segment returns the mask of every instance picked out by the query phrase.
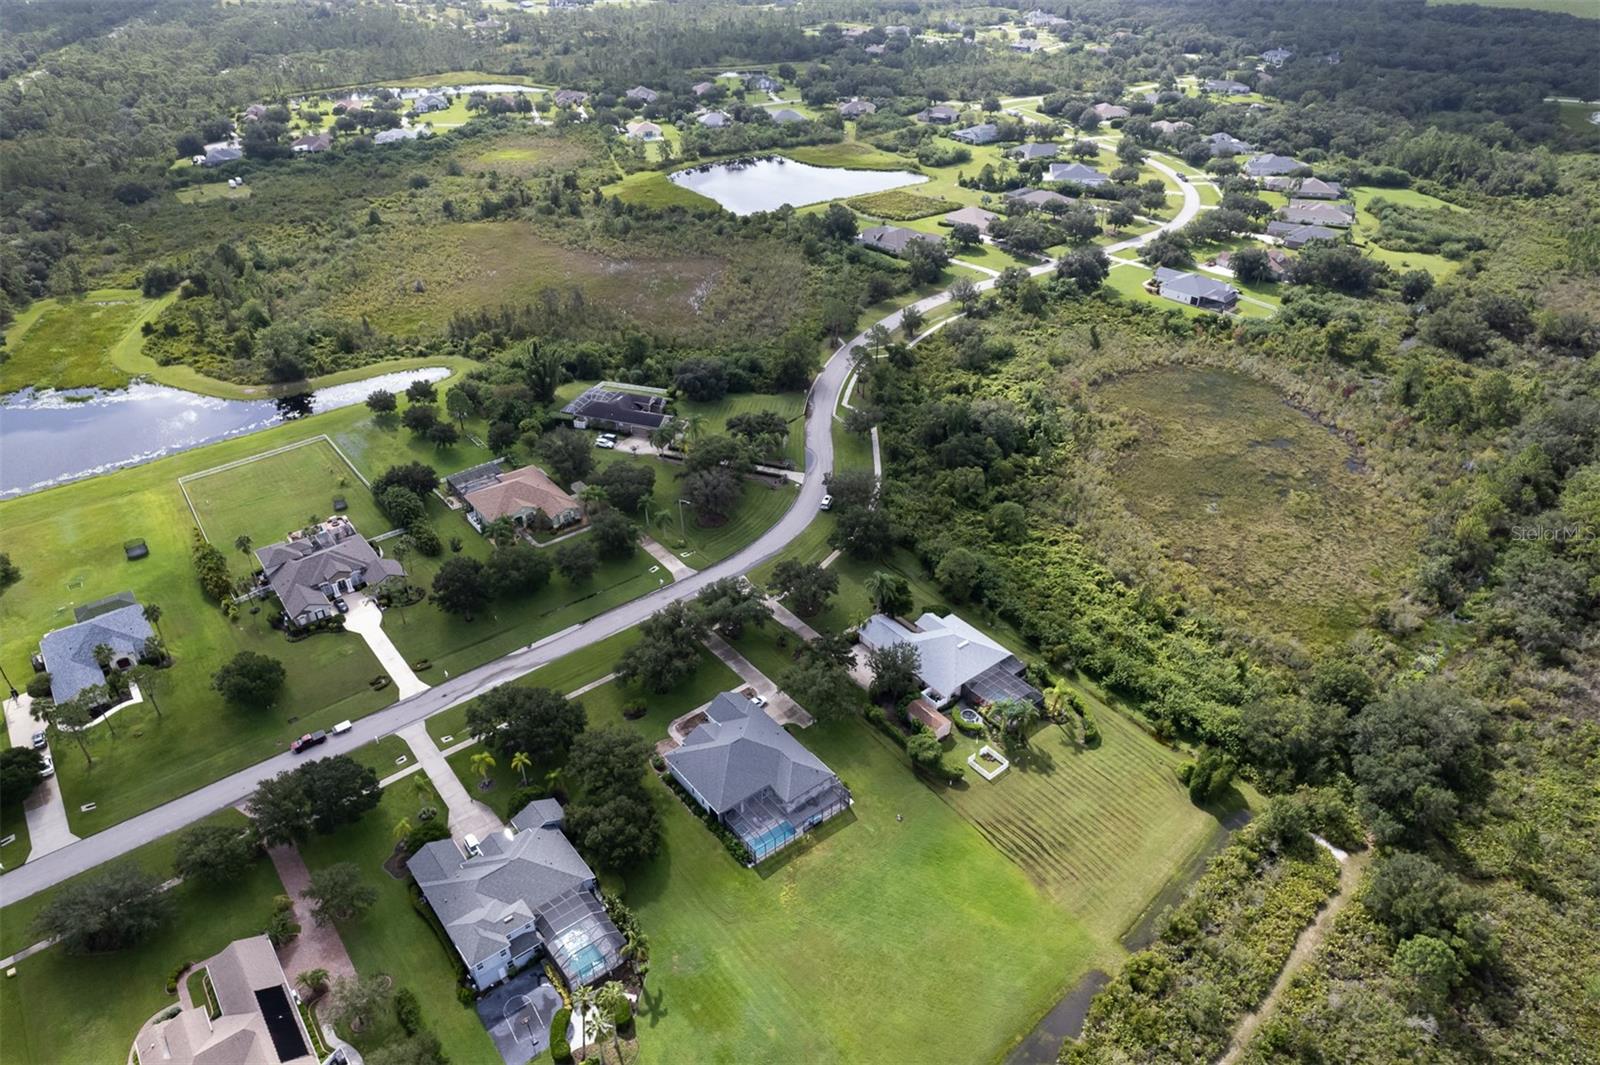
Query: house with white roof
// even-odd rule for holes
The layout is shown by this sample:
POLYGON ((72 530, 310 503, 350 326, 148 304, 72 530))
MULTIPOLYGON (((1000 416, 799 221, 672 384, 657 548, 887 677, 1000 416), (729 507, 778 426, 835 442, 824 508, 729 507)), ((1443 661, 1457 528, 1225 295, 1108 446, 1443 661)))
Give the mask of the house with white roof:
POLYGON ((869 650, 900 644, 913 645, 919 656, 918 677, 923 686, 922 696, 932 708, 943 708, 959 700, 978 706, 1011 697, 1043 706, 1043 694, 1024 679, 1025 665, 1019 658, 981 631, 953 613, 942 617, 928 612, 911 624, 884 614, 874 614, 858 629, 858 641, 869 650))

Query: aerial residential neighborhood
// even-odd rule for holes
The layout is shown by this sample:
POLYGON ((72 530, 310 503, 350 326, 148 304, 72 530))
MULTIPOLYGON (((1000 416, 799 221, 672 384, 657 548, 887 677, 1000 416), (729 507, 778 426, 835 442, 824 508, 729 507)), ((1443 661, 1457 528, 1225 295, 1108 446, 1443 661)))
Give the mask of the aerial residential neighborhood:
POLYGON ((1154 0, 1029 4, 550 0, 78 0, 0 8, 0 702, 0 1065, 534 1065, 741 1062, 925 1065, 1465 1065, 1600 1061, 1599 707, 1600 345, 1600 12, 1574 0, 1154 0))

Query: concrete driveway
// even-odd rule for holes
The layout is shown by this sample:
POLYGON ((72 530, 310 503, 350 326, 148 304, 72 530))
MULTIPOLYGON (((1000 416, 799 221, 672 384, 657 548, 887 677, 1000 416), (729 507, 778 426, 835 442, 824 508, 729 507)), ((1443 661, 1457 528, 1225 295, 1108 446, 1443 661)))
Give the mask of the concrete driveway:
MULTIPOLYGON (((32 857, 36 858, 78 842, 79 838, 71 832, 57 776, 53 774, 41 782, 24 804, 32 857)), ((4 709, 11 746, 31 747, 33 733, 44 726, 31 717, 31 697, 22 693, 17 699, 4 701, 4 709)), ((30 854, 10 853, 19 845, 13 845, 5 851, 0 851, 0 863, 7 867, 17 867, 29 858, 30 854)), ((54 759, 57 753, 47 748, 46 753, 54 759)))
POLYGON ((562 1007, 562 999, 537 968, 530 968, 492 989, 476 1002, 476 1011, 506 1065, 523 1065, 543 1053, 549 1044, 549 1027, 554 1014, 562 1007))
POLYGON ((404 657, 383 630, 383 612, 374 601, 363 594, 353 593, 346 597, 350 609, 345 618, 345 631, 355 633, 363 639, 397 687, 401 700, 425 691, 430 687, 419 680, 404 657))

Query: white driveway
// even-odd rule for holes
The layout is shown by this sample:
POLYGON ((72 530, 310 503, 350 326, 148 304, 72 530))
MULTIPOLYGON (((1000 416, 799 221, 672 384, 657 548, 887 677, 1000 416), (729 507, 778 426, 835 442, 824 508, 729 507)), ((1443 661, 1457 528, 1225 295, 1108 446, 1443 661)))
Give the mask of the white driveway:
POLYGON ((383 630, 383 612, 374 601, 361 594, 353 594, 346 597, 350 607, 349 613, 345 616, 345 630, 361 636, 397 687, 401 699, 426 691, 430 687, 419 680, 404 657, 383 630))
POLYGON ((504 827, 501 821, 488 806, 472 797, 427 732, 425 722, 418 722, 399 730, 397 734, 404 739, 448 809, 448 827, 455 836, 474 835, 480 840, 504 827))
MULTIPOLYGON (((70 829, 57 775, 52 775, 41 782, 24 804, 25 815, 31 846, 30 853, 15 853, 18 843, 0 852, 0 864, 14 869, 30 857, 38 857, 79 841, 70 829)), ((23 693, 16 700, 5 700, 4 709, 11 746, 32 747, 32 734, 43 726, 31 717, 31 697, 23 693)))

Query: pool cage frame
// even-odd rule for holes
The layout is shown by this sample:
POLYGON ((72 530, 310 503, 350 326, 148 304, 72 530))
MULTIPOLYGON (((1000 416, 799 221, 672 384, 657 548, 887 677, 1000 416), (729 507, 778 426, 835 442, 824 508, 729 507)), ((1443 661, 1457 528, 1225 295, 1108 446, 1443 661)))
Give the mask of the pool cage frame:
POLYGON ((821 782, 795 800, 787 804, 780 801, 771 787, 765 787, 725 813, 721 820, 739 839, 751 856, 751 865, 757 864, 798 841, 811 830, 847 809, 853 801, 848 789, 835 778, 821 782), (781 825, 788 825, 793 831, 781 840, 774 840, 770 833, 781 825))
POLYGON ((602 903, 590 890, 569 890, 540 910, 535 919, 535 925, 543 941, 546 952, 570 985, 580 986, 595 982, 621 965, 624 939, 610 919, 602 903), (599 955, 586 963, 579 961, 592 946, 599 955))

